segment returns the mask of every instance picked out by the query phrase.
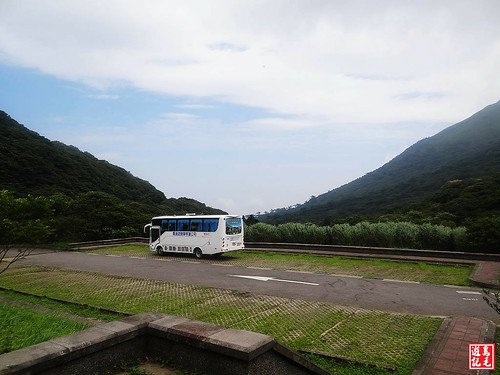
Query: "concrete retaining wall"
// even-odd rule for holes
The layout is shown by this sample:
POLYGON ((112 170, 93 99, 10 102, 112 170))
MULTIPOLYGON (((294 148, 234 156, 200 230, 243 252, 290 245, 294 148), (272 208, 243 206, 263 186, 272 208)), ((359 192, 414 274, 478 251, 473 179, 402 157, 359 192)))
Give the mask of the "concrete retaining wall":
POLYGON ((128 317, 121 320, 103 324, 75 334, 51 340, 12 352, 0 355, 0 374, 92 374, 110 372, 116 365, 135 359, 139 360, 145 357, 163 359, 182 369, 209 374, 215 373, 219 375, 232 374, 289 374, 293 375, 306 374, 329 374, 327 372, 279 344, 271 337, 259 333, 230 329, 168 315, 153 313, 146 313, 128 317))

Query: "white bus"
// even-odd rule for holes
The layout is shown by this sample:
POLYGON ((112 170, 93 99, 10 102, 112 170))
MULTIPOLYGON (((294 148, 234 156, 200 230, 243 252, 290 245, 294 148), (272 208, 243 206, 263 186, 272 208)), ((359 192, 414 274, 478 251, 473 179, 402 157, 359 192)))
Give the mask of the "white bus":
POLYGON ((191 215, 187 214, 182 216, 160 216, 152 218, 152 222, 144 227, 145 232, 150 227, 149 244, 150 250, 160 255, 168 253, 192 253, 199 259, 204 255, 219 255, 231 251, 239 250, 244 248, 243 237, 243 221, 241 216, 223 215, 191 215))

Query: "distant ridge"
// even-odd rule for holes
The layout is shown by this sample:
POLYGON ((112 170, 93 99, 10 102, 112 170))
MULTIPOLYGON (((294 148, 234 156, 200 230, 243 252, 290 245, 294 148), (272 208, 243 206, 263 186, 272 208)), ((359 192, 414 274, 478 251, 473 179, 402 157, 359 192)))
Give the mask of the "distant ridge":
POLYGON ((274 223, 290 222, 290 221, 319 223, 355 215, 374 215, 421 202, 434 194, 448 181, 472 178, 491 175, 500 172, 500 101, 486 107, 467 119, 445 129, 434 136, 420 140, 383 166, 347 184, 311 199, 305 203, 290 209, 279 209, 259 218, 264 221, 274 223))
POLYGON ((99 160, 89 153, 56 141, 51 141, 35 132, 28 129, 10 117, 7 113, 0 111, 0 189, 7 189, 19 195, 50 195, 56 193, 61 193, 71 196, 92 191, 104 192, 125 201, 134 201, 152 205, 152 210, 159 214, 171 212, 223 213, 223 211, 209 207, 191 198, 167 199, 164 194, 148 182, 134 176, 129 172, 104 160, 99 160), (158 204, 163 205, 155 209, 158 204))

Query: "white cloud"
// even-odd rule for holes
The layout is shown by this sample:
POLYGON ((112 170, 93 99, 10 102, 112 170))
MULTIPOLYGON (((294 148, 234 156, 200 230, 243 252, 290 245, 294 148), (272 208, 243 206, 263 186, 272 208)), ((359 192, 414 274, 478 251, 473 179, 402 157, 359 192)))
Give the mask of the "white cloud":
POLYGON ((497 68, 500 64, 500 2, 484 0, 472 3, 465 1, 420 2, 325 1, 305 2, 182 1, 166 3, 158 0, 142 1, 88 1, 82 2, 19 0, 4 0, 0 6, 0 54, 5 62, 34 68, 61 78, 83 82, 100 89, 125 82, 138 88, 176 96, 207 97, 239 104, 264 108, 272 112, 334 122, 455 121, 498 99, 500 82, 497 78, 497 68))
POLYGON ((285 1, 229 1, 89 0, 79 2, 59 0, 1 0, 0 5, 0 62, 35 69, 43 73, 89 86, 81 89, 82 95, 99 100, 116 100, 99 104, 120 104, 122 98, 114 94, 134 87, 136 93, 153 92, 176 98, 174 108, 161 108, 165 113, 151 121, 141 120, 132 127, 110 115, 103 126, 99 121, 80 119, 78 131, 60 126, 72 122, 70 114, 55 113, 45 135, 74 145, 123 166, 142 178, 147 179, 169 196, 189 196, 232 212, 249 213, 294 204, 343 184, 379 166, 422 137, 430 136, 449 124, 463 119, 500 97, 498 70, 500 63, 500 2, 496 0, 386 1, 285 1), (224 102, 263 109, 261 118, 231 120, 231 113, 237 106, 222 106, 224 102), (210 110, 211 117, 205 118, 195 110, 210 110), (184 156, 183 160, 169 160, 169 153, 184 156))

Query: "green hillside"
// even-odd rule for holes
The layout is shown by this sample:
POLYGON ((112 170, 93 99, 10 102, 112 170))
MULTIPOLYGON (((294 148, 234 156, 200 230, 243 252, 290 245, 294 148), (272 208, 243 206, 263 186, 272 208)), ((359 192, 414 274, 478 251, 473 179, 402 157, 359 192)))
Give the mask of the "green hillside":
POLYGON ((70 195, 94 190, 108 193, 122 199, 145 201, 159 203, 166 199, 163 193, 159 191, 146 181, 139 179, 123 169, 103 160, 99 160, 87 152, 82 152, 75 147, 66 145, 60 142, 51 141, 43 137, 19 124, 5 113, 0 111, 0 188, 11 190, 21 194, 45 195, 60 192, 70 195))
POLYGON ((296 208, 276 210, 272 213, 259 219, 272 223, 280 223, 294 221, 323 223, 337 221, 355 215, 372 216, 407 208, 430 199, 447 181, 468 179, 491 175, 500 171, 500 101, 487 107, 465 120, 448 128, 433 136, 417 142, 391 161, 376 170, 345 185, 314 198, 296 208))
POLYGON ((153 216, 161 214, 183 214, 190 212, 201 214, 220 214, 226 212, 209 207, 202 203, 190 198, 168 198, 148 182, 134 176, 122 168, 96 158, 88 152, 82 152, 75 147, 58 142, 51 141, 24 127, 11 118, 4 112, 0 111, 0 244, 7 241, 5 234, 10 232, 15 233, 16 223, 24 223, 32 228, 43 229, 46 239, 52 241, 77 240, 90 240, 143 234, 142 228, 153 216))

